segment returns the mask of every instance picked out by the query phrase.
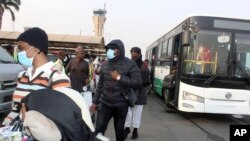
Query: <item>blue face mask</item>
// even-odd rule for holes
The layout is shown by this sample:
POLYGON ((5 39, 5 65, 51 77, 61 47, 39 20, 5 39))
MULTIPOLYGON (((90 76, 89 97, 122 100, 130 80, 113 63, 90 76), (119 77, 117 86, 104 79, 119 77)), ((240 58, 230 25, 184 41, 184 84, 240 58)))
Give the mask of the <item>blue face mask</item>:
MULTIPOLYGON (((34 54, 32 58, 28 58, 26 52, 24 51, 22 51, 18 53, 18 61, 23 65, 26 67, 31 67, 33 62, 34 54)), ((29 50, 28 48, 28 50, 27 53, 29 50)))
POLYGON ((107 54, 108 59, 112 59, 116 56, 114 55, 115 51, 111 49, 108 49, 107 54))

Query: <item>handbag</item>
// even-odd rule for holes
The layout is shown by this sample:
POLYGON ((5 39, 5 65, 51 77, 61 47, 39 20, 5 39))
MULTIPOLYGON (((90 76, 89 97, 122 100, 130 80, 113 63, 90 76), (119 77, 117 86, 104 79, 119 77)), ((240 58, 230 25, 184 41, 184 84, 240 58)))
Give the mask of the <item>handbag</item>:
POLYGON ((10 125, 10 126, 1 127, 0 130, 0 141, 21 141, 25 140, 25 141, 27 140, 32 141, 34 140, 31 135, 28 135, 25 130, 25 126, 24 128, 22 120, 19 117, 19 116, 13 120, 10 125))
POLYGON ((137 100, 137 95, 138 89, 130 88, 128 89, 124 92, 122 93, 127 102, 129 106, 130 107, 134 107, 137 100))
POLYGON ((18 118, 14 123, 12 129, 13 132, 18 132, 16 131, 22 132, 23 130, 23 121, 22 123, 21 119, 18 118))

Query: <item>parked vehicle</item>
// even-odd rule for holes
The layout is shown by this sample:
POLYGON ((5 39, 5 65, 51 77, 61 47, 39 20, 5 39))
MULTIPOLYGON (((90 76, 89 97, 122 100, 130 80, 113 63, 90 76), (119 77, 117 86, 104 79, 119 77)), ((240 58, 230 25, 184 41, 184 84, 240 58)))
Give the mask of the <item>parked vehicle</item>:
POLYGON ((16 82, 19 72, 23 71, 24 69, 21 65, 16 62, 12 57, 4 48, 0 46, 0 113, 8 112, 10 110, 12 102, 12 96, 14 91, 16 87, 16 82))

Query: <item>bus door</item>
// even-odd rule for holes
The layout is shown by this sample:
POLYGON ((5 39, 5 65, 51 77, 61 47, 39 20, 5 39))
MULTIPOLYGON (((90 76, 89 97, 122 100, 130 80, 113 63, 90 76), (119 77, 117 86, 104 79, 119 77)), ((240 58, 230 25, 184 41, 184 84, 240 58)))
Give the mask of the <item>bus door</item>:
POLYGON ((150 78, 152 86, 152 90, 154 86, 154 78, 155 66, 156 62, 157 54, 158 47, 157 46, 153 48, 152 51, 152 55, 151 53, 152 57, 150 63, 151 69, 150 74, 150 78))
POLYGON ((175 35, 173 46, 173 57, 172 62, 173 60, 172 65, 172 71, 174 71, 175 74, 176 72, 175 86, 174 93, 172 97, 172 100, 174 100, 174 106, 177 106, 179 94, 179 86, 180 82, 179 84, 180 76, 180 71, 177 70, 180 69, 181 65, 182 56, 181 51, 181 44, 182 46, 181 39, 181 34, 180 34, 176 36, 175 35), (173 70, 174 68, 176 70, 173 70))

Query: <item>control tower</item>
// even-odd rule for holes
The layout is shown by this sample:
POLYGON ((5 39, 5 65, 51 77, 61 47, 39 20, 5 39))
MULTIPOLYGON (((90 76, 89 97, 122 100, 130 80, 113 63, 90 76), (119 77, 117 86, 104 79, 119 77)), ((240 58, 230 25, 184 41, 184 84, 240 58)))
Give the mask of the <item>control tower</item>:
POLYGON ((94 9, 93 12, 94 13, 93 18, 95 29, 95 36, 103 36, 103 29, 106 18, 105 16, 107 12, 105 9, 105 6, 104 9, 94 9))

